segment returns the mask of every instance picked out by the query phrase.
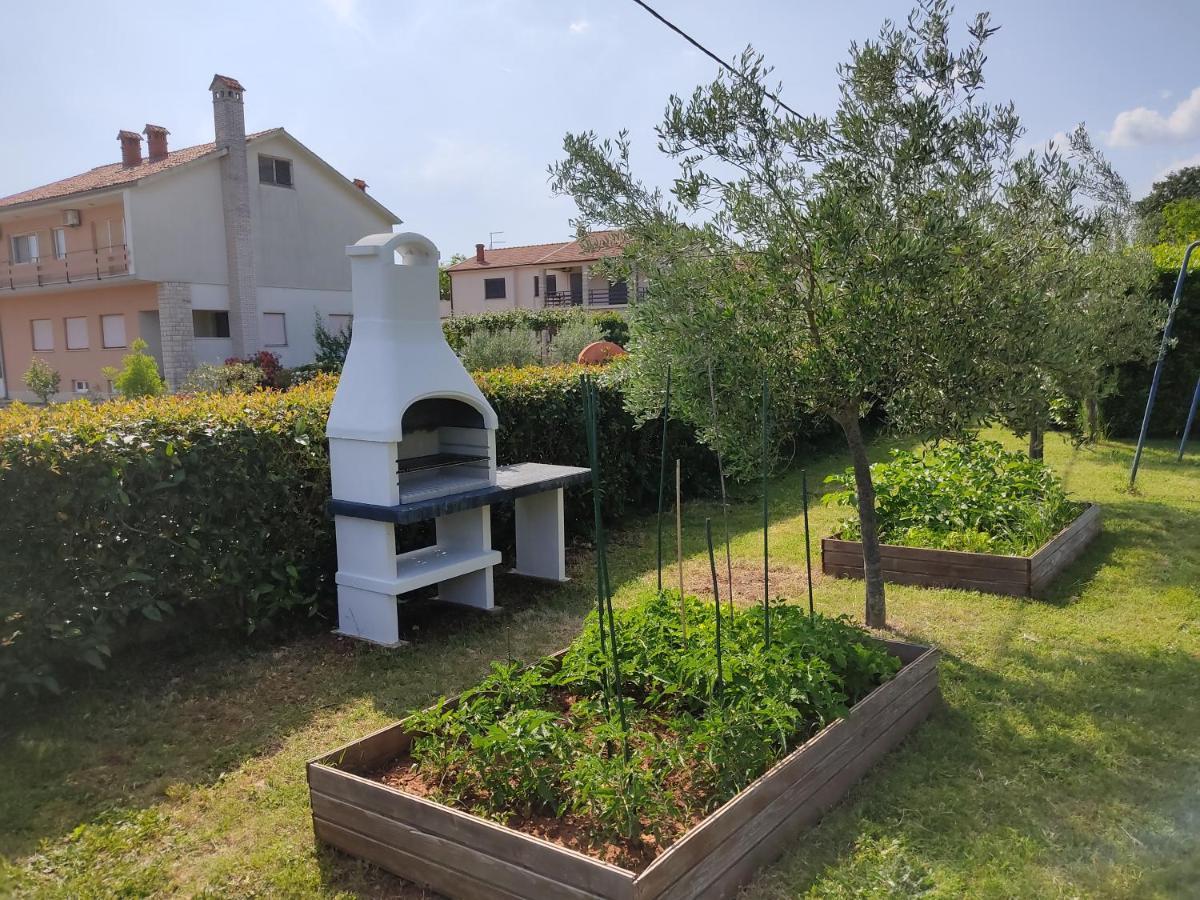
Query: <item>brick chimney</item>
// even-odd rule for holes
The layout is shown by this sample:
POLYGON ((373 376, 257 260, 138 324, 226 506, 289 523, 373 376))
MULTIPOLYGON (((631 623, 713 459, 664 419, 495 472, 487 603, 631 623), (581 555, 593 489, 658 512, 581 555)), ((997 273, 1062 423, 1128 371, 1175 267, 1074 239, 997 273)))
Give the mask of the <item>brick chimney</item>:
POLYGON ((476 243, 476 262, 482 264, 486 263, 485 254, 485 246, 481 243, 476 243))
POLYGON ((155 162, 164 159, 168 154, 168 148, 167 137, 169 132, 165 127, 147 123, 143 132, 146 136, 148 148, 148 161, 155 162))
POLYGON ((234 356, 248 356, 260 350, 259 337, 256 275, 251 228, 249 170, 243 101, 244 87, 236 79, 218 74, 214 76, 209 88, 213 100, 215 143, 218 149, 226 151, 220 160, 221 191, 226 243, 231 335, 234 356))
POLYGON ((142 161, 141 150, 141 138, 139 134, 126 130, 120 130, 117 137, 121 145, 122 159, 122 166, 131 167, 139 165, 142 161))
POLYGON ((359 178, 355 178, 352 182, 357 188, 365 193, 368 185, 363 179, 359 178))

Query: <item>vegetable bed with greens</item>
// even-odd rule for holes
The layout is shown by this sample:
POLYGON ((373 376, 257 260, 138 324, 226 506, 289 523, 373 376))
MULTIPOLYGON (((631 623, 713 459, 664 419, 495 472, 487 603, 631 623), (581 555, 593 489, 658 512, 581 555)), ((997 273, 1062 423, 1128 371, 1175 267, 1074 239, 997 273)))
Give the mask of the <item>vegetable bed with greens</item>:
POLYGON ((811 616, 799 607, 778 605, 771 607, 771 644, 765 647, 762 608, 720 612, 720 638, 713 606, 689 597, 682 607, 677 595, 654 597, 614 613, 621 675, 620 690, 613 690, 611 650, 594 614, 560 660, 550 657, 531 667, 495 663, 491 674, 450 706, 446 700, 407 719, 406 729, 415 736, 409 754, 375 775, 384 783, 509 825, 622 865, 641 866, 725 801, 899 670, 900 661, 848 620, 811 616))
MULTIPOLYGON (((918 454, 892 449, 891 461, 872 465, 880 541, 887 544, 999 554, 1030 555, 1080 515, 1086 505, 1069 500, 1060 479, 1042 462, 1019 453, 1005 451, 998 442, 974 441, 961 444, 941 444, 918 454)), ((841 488, 824 495, 825 504, 858 508, 852 469, 843 474, 830 476, 825 480, 841 488)), ((860 540, 859 518, 855 514, 841 522, 834 536, 846 540, 860 540)))

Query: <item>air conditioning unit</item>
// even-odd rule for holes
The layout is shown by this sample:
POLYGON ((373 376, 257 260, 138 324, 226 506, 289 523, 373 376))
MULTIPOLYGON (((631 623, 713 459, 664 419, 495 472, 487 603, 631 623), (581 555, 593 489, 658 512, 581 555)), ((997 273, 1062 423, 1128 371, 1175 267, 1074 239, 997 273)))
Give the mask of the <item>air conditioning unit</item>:
POLYGON ((81 214, 79 209, 67 209, 63 211, 63 222, 64 226, 77 227, 81 225, 81 214))

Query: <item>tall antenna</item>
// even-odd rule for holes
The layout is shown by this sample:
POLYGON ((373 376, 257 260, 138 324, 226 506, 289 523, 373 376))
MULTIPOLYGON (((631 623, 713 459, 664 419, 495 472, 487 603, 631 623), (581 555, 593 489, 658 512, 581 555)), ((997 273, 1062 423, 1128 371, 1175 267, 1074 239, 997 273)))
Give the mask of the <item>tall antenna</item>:
POLYGON ((491 231, 489 234, 489 250, 492 250, 496 248, 497 243, 501 244, 505 244, 506 240, 501 240, 497 241, 496 236, 505 234, 505 231, 491 231))

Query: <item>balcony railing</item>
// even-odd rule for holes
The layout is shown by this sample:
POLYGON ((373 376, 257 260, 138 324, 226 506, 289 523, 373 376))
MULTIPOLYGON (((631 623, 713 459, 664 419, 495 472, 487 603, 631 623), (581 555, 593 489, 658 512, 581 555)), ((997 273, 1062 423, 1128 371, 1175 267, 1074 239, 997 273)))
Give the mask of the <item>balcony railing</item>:
POLYGON ((10 290, 102 280, 129 274, 128 255, 125 243, 106 247, 72 251, 56 257, 37 257, 25 262, 4 261, 2 270, 3 280, 0 285, 6 285, 10 290))
MULTIPOLYGON (((586 291, 586 304, 584 292, 571 290, 548 292, 545 297, 545 305, 549 307, 564 306, 612 306, 627 305, 631 291, 624 285, 614 285, 607 288, 591 288, 586 291)), ((637 291, 637 299, 645 298, 646 287, 639 287, 637 291)))

